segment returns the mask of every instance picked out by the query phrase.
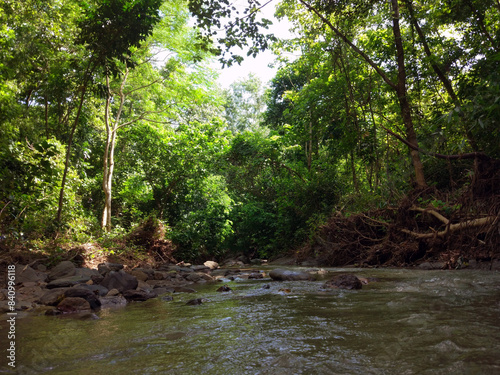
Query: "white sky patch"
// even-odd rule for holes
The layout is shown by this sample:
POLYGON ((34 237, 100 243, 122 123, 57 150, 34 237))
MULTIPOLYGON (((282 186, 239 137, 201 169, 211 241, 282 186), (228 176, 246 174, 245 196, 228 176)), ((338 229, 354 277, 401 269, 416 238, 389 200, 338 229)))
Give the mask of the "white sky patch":
MULTIPOLYGON (((262 83, 265 85, 276 75, 277 67, 270 67, 275 62, 276 57, 270 49, 259 53, 256 57, 246 56, 246 51, 239 51, 235 48, 233 52, 244 57, 244 60, 241 65, 235 64, 230 67, 222 68, 221 62, 215 61, 211 66, 220 73, 218 81, 222 88, 228 88, 233 82, 247 77, 251 72, 261 79, 262 83)), ((262 30, 265 34, 273 34, 279 38, 286 39, 294 37, 290 31, 291 25, 287 20, 277 20, 274 16, 276 3, 272 2, 261 9, 262 15, 258 18, 265 18, 270 20, 274 23, 266 30, 262 30)), ((234 5, 238 8, 244 9, 246 1, 236 1, 234 5)), ((260 2, 265 5, 265 0, 260 2)), ((244 13, 241 10, 240 14, 244 13)))

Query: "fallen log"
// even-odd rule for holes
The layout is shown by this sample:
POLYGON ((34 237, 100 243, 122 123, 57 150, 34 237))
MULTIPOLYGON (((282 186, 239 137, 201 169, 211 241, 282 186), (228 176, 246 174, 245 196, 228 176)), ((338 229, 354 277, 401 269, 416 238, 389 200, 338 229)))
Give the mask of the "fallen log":
POLYGON ((496 216, 489 216, 487 217, 479 218, 458 223, 452 224, 448 224, 444 230, 440 231, 434 231, 431 233, 420 233, 416 232, 406 229, 401 229, 402 232, 412 235, 416 238, 421 239, 439 237, 443 237, 449 234, 457 231, 466 229, 474 227, 478 227, 491 224, 496 220, 496 216))

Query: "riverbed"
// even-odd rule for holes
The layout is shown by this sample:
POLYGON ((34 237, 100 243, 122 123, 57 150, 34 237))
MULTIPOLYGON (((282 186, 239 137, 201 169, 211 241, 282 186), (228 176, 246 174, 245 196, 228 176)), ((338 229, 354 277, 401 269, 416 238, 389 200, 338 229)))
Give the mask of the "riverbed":
MULTIPOLYGON (((75 316, 31 316, 18 320, 16 328, 17 374, 66 374, 77 375, 100 374, 177 374, 181 375, 230 374, 287 374, 500 374, 500 273, 474 270, 448 271, 424 271, 396 269, 326 269, 325 279, 342 272, 349 272, 364 277, 378 279, 359 290, 322 290, 323 280, 313 281, 278 282, 267 279, 225 281, 232 291, 224 293, 216 292, 222 283, 199 285, 195 294, 173 294, 174 301, 156 299, 133 303, 118 309, 104 309, 94 313, 75 316), (206 298, 202 305, 185 305, 192 298, 206 298)), ((4 356, 0 360, 0 373, 9 373, 4 356)), ((7 352, 3 332, 0 350, 7 352)), ((7 322, 1 321, 1 329, 5 332, 7 322)))

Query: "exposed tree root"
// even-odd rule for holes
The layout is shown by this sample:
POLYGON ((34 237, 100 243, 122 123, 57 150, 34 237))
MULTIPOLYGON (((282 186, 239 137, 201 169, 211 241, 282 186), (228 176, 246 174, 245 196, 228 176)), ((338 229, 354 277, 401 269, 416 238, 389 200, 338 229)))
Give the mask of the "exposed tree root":
POLYGON ((500 169, 500 161, 492 160, 484 160, 476 164, 470 183, 455 193, 451 192, 442 193, 433 188, 412 191, 395 207, 357 214, 346 217, 338 213, 319 229, 313 239, 296 253, 298 263, 313 258, 326 266, 344 266, 348 264, 371 265, 408 266, 428 260, 441 261, 446 267, 455 268, 459 259, 475 259, 479 261, 489 261, 500 258, 500 169))

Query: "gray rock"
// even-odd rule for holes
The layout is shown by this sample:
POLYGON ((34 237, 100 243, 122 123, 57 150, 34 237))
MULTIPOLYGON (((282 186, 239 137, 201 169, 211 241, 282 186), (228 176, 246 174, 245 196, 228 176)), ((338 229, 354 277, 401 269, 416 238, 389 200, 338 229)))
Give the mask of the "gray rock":
POLYGON ((77 297, 85 299, 89 304, 91 309, 96 309, 98 308, 102 305, 96 295, 92 291, 82 288, 68 288, 64 293, 64 294, 66 298, 73 297, 77 297))
POLYGON ((280 281, 307 281, 314 280, 313 276, 306 272, 286 270, 284 269, 276 269, 271 271, 269 275, 273 280, 280 281))
POLYGON ((108 294, 109 290, 105 287, 101 285, 93 285, 83 284, 79 284, 74 287, 76 288, 83 288, 89 290, 95 294, 96 295, 101 296, 105 296, 108 294))
POLYGON ((74 264, 70 261, 63 261, 50 270, 48 277, 48 280, 51 281, 58 279, 74 276, 76 273, 76 268, 74 264))
POLYGON ((36 271, 32 268, 30 266, 16 265, 16 284, 23 284, 27 282, 43 282, 47 281, 47 276, 44 272, 36 271))
POLYGON ((327 281, 324 285, 325 288, 329 288, 350 289, 348 290, 357 289, 362 289, 362 283, 355 275, 349 274, 342 274, 334 276, 331 280, 327 281))
POLYGON ((201 280, 202 277, 197 273, 193 273, 195 272, 191 273, 190 273, 185 276, 185 279, 192 282, 196 282, 195 283, 201 280))
POLYGON ((65 296, 65 291, 69 288, 56 288, 58 289, 53 289, 46 292, 41 296, 37 302, 43 305, 52 306, 57 306, 62 300, 65 296))
POLYGON ((151 292, 142 290, 127 290, 123 292, 123 295, 127 300, 132 301, 144 301, 157 297, 157 295, 155 292, 151 292))
POLYGON ((116 289, 122 293, 127 290, 132 290, 137 288, 138 284, 138 280, 133 276, 124 272, 125 271, 121 270, 117 272, 112 270, 103 280, 100 284, 105 287, 109 290, 116 289))
POLYGON ((73 276, 62 278, 49 282, 46 286, 47 289, 61 288, 66 287, 70 287, 74 286, 78 284, 84 283, 88 281, 88 277, 86 276, 80 276, 77 275, 73 276))
POLYGON ((211 268, 207 266, 203 265, 195 265, 191 266, 191 269, 196 272, 206 272, 204 273, 210 272, 211 268))
POLYGON ((248 276, 248 279, 262 279, 263 277, 264 276, 260 273, 256 272, 252 273, 248 276))
POLYGON ((89 310, 91 309, 89 302, 83 298, 77 297, 67 297, 60 302, 57 306, 57 310, 63 313, 72 313, 89 310))
POLYGON ((84 268, 77 268, 76 271, 75 275, 88 278, 88 280, 92 279, 92 277, 99 277, 101 276, 98 271, 94 269, 84 268))
POLYGON ((127 305, 127 301, 123 296, 119 295, 116 295, 112 296, 100 297, 99 299, 101 303, 101 309, 104 308, 122 307, 127 305))
POLYGON ((137 269, 133 270, 129 273, 133 276, 136 277, 137 280, 142 281, 147 281, 149 277, 148 274, 147 274, 141 270, 137 269))
POLYGON ((105 276, 112 271, 117 272, 123 269, 125 267, 121 264, 116 263, 104 262, 106 263, 101 263, 99 264, 97 269, 100 274, 104 276, 105 276))

